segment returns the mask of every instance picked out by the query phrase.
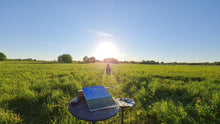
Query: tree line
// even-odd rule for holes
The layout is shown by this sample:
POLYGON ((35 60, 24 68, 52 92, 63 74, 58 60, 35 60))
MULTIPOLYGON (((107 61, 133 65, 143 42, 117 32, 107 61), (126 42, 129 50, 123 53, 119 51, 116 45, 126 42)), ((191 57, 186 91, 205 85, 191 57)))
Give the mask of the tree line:
POLYGON ((167 63, 163 62, 159 62, 152 60, 142 60, 141 62, 133 61, 123 61, 119 63, 124 63, 139 64, 147 64, 160 65, 158 64, 163 65, 220 65, 220 62, 216 62, 218 61, 214 62, 210 63, 211 62, 204 62, 194 63, 180 62, 169 62, 167 63))
MULTIPOLYGON (((113 58, 106 58, 102 61, 98 60, 96 60, 96 58, 92 56, 93 57, 84 56, 82 60, 83 61, 76 61, 74 62, 81 63, 103 63, 101 62, 108 63, 114 63, 116 64, 121 63, 138 64, 147 64, 160 65, 158 64, 163 65, 220 65, 220 60, 218 63, 218 61, 210 63, 210 62, 191 63, 181 62, 171 62, 167 63, 163 62, 159 62, 152 60, 142 60, 141 62, 133 61, 118 61, 117 59, 113 58)), ((73 62, 72 57, 70 54, 63 54, 59 56, 58 55, 57 61, 61 63, 71 63, 73 62)), ((9 61, 38 61, 35 59, 30 58, 24 59, 7 59, 7 57, 4 53, 0 52, 0 61, 4 61, 8 60, 9 61)))

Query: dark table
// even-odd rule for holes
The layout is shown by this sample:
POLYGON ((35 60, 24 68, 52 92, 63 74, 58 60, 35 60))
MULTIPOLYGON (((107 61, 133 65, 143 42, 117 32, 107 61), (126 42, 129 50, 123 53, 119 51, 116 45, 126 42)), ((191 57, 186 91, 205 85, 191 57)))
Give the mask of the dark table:
POLYGON ((134 101, 130 102, 130 104, 129 104, 126 102, 122 100, 120 99, 122 98, 117 98, 116 100, 118 104, 121 108, 122 111, 121 124, 123 124, 124 116, 124 110, 125 108, 134 107, 135 103, 134 101))
POLYGON ((90 121, 94 122, 108 119, 116 115, 119 111, 119 106, 117 103, 117 107, 110 108, 97 110, 98 111, 92 111, 94 112, 89 111, 88 105, 87 104, 85 98, 80 98, 78 102, 74 104, 69 103, 69 110, 71 114, 77 118, 88 121, 90 121))

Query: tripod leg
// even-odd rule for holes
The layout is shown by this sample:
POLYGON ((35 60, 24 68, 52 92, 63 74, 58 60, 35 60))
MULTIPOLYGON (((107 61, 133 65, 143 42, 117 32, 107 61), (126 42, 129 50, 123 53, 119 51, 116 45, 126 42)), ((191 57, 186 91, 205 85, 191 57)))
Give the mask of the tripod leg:
POLYGON ((121 124, 123 124, 123 120, 124 118, 123 114, 124 112, 124 108, 122 106, 122 115, 121 124))

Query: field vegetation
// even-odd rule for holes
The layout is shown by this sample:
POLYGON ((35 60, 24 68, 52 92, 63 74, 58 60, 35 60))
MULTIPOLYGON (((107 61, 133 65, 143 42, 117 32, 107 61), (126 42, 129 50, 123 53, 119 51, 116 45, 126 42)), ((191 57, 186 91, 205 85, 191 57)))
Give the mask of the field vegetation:
MULTIPOLYGON (((115 98, 120 98, 125 97, 134 99, 136 103, 136 107, 125 109, 125 118, 124 123, 188 123, 220 123, 220 66, 200 66, 178 65, 150 65, 128 64, 110 64, 113 71, 111 75, 107 76, 105 73, 105 68, 106 64, 99 63, 91 64, 62 64, 58 63, 33 61, 29 62, 6 61, 0 63, 0 123, 22 123, 26 124, 35 123, 63 123, 61 124, 70 123, 91 123, 74 118, 68 111, 68 105, 71 100, 77 96, 77 90, 80 90, 82 87, 102 85, 108 87, 111 95, 115 98)), ((120 123, 120 111, 116 116, 108 120, 97 122, 100 123, 120 123)))

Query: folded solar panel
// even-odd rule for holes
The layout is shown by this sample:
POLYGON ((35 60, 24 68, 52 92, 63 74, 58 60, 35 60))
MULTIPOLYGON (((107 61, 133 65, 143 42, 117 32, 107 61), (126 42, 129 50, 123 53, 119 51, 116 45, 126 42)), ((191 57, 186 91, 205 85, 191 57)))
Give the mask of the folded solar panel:
POLYGON ((96 86, 92 87, 83 87, 82 89, 90 111, 93 111, 107 108, 116 107, 117 104, 116 103, 108 92, 105 88, 104 86, 96 86))

